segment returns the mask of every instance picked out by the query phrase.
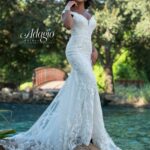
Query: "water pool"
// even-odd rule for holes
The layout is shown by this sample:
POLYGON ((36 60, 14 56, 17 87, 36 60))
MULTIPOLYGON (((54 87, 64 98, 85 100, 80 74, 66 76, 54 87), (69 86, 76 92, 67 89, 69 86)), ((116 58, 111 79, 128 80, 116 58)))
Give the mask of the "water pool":
MULTIPOLYGON (((105 125, 108 132, 111 136, 116 144, 123 150, 150 150, 150 109, 138 108, 139 109, 123 107, 107 106, 108 107, 103 107, 103 110, 105 125)), ((3 114, 9 121, 10 122, 4 121, 1 116, 0 119, 0 129, 5 129, 12 128, 17 130, 17 132, 25 131, 31 127, 31 126, 38 118, 47 107, 49 105, 23 104, 14 104, 0 103, 0 109, 7 109, 12 110, 12 118, 10 112, 4 112, 3 114)))

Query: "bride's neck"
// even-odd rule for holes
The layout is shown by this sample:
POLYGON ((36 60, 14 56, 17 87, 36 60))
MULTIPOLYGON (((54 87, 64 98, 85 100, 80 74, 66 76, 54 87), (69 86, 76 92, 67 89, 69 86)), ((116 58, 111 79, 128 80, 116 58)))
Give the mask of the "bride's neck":
POLYGON ((84 3, 78 3, 78 6, 74 7, 73 10, 79 13, 83 13, 85 10, 84 3))

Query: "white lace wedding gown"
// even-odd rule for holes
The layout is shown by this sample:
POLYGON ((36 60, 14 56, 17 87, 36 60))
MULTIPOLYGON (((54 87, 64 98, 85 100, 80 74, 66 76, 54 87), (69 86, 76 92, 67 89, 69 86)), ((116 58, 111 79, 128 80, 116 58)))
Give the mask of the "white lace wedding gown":
POLYGON ((94 74, 92 70, 91 59, 92 46, 91 37, 92 33, 96 26, 96 20, 94 14, 89 20, 82 15, 76 12, 70 11, 73 16, 74 24, 71 30, 71 36, 67 44, 65 53, 68 60, 72 67, 70 75, 66 80, 64 85, 51 103, 44 112, 28 131, 22 132, 15 135, 6 139, 0 140, 0 144, 7 150, 72 150, 78 145, 82 144, 89 145, 92 138, 94 144, 101 150, 122 150, 116 146, 111 138, 105 129, 100 99, 97 86, 96 81, 94 74))

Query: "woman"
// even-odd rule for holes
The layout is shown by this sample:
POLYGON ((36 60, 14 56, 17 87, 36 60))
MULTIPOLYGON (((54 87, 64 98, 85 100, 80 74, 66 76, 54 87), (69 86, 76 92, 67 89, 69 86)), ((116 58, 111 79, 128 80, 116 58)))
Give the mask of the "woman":
POLYGON ((62 13, 62 18, 63 23, 66 28, 71 30, 71 36, 67 44, 65 53, 67 58, 69 62, 72 66, 71 72, 64 85, 49 106, 39 118, 28 131, 20 133, 12 137, 10 137, 0 141, 0 145, 1 145, 8 150, 73 150, 76 146, 84 144, 88 146, 92 138, 93 143, 101 150, 122 150, 116 146, 108 134, 105 128, 103 118, 99 95, 95 77, 92 70, 92 61, 94 64, 96 59, 95 54, 92 54, 92 46, 91 37, 92 33, 96 26, 96 20, 86 9, 90 5, 90 0, 85 1, 83 0, 76 0, 74 1, 67 1, 65 8, 62 13))

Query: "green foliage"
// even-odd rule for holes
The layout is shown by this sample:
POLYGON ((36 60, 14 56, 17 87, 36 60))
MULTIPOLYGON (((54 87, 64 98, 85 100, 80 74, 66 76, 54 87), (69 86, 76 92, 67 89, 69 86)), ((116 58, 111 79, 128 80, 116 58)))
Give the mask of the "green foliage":
POLYGON ((150 84, 145 84, 143 87, 139 88, 138 88, 134 86, 130 86, 126 87, 120 85, 116 85, 115 88, 116 94, 121 96, 129 102, 131 102, 136 101, 134 102, 141 101, 145 103, 145 104, 149 102, 150 102, 150 84))
MULTIPOLYGON (((115 59, 115 61, 113 65, 114 80, 120 79, 124 79, 139 80, 144 80, 145 82, 149 82, 148 81, 146 74, 141 70, 142 71, 138 71, 133 62, 132 58, 131 58, 128 50, 127 49, 123 49, 121 54, 118 54, 115 59)), ((105 73, 103 67, 101 66, 97 63, 96 63, 93 68, 94 69, 94 73, 96 77, 98 87, 100 92, 104 92, 106 87, 105 86, 105 73)))
POLYGON ((149 14, 150 6, 150 2, 149 4, 147 0, 140 1, 142 0, 133 0, 131 1, 128 0, 124 1, 123 9, 125 9, 124 14, 129 16, 130 14, 130 18, 135 24, 134 33, 136 37, 146 39, 144 40, 150 39, 150 32, 149 28, 150 24, 150 12, 149 14))
POLYGON ((99 90, 99 92, 103 92, 105 89, 105 78, 104 71, 101 65, 100 67, 99 64, 96 63, 93 67, 94 74, 96 78, 97 83, 99 90))
POLYGON ((1 19, 0 26, 0 38, 1 36, 0 43, 0 76, 2 81, 15 82, 19 84, 25 81, 31 80, 33 69, 37 67, 45 65, 58 67, 57 66, 65 67, 66 64, 64 64, 65 56, 64 52, 66 43, 68 36, 64 37, 65 32, 62 32, 63 28, 62 27, 62 23, 60 17, 60 12, 62 9, 62 4, 56 3, 52 0, 51 2, 42 1, 44 2, 39 2, 35 0, 31 1, 23 1, 25 0, 17 1, 13 0, 8 3, 4 1, 0 1, 1 8, 0 21, 1 19), (20 34, 25 34, 29 33, 33 29, 39 29, 39 31, 44 32, 50 31, 54 33, 54 37, 49 38, 46 43, 41 43, 34 38, 32 42, 29 38, 26 42, 24 39, 20 37, 20 34), (48 59, 42 57, 52 55, 52 59, 48 64, 48 59), (53 52, 55 52, 58 58, 54 58, 53 52), (58 61, 59 57, 61 59, 58 61))
MULTIPOLYGON (((64 3, 58 3, 53 0, 49 1, 38 1, 34 0, 30 1, 19 0, 21 1, 12 0, 8 3, 5 1, 0 1, 1 10, 0 17, 0 81, 15 82, 19 84, 24 82, 31 81, 31 79, 34 68, 45 65, 50 67, 67 68, 65 53, 65 48, 69 37, 70 31, 66 30, 63 25, 61 19, 61 12, 64 7, 64 3), (54 37, 48 39, 45 43, 25 41, 20 36, 20 34, 26 34, 33 29, 38 29, 41 31, 50 31, 54 32, 54 37)), ((97 64, 95 67, 98 84, 100 89, 105 89, 104 82, 104 77, 103 72, 108 65, 111 69, 113 65, 114 77, 115 79, 124 78, 135 79, 141 78, 145 80, 148 78, 150 80, 149 73, 150 75, 150 50, 149 52, 150 46, 149 42, 150 36, 150 32, 149 28, 150 24, 150 15, 149 11, 150 5, 146 0, 123 0, 106 0, 99 3, 97 0, 91 9, 95 14, 97 22, 97 27, 93 35, 93 45, 98 49, 100 56, 99 61, 101 65, 99 69, 97 64), (128 52, 128 57, 123 54, 120 55, 122 49, 126 49, 128 52)))
POLYGON ((56 67, 54 66, 60 67, 64 67, 63 63, 62 63, 64 60, 64 56, 63 56, 56 52, 52 52, 48 54, 40 54, 39 56, 39 60, 38 58, 39 63, 45 66, 56 67))
MULTIPOLYGON (((113 73, 111 73, 112 67, 113 67, 115 79, 119 78, 138 79, 141 78, 147 81, 147 76, 149 76, 150 70, 148 67, 150 63, 148 59, 149 57, 150 49, 149 38, 150 32, 149 28, 150 24, 150 15, 149 11, 150 5, 146 0, 143 1, 139 0, 132 0, 134 1, 126 0, 125 1, 119 0, 105 0, 104 3, 101 3, 102 7, 98 7, 95 9, 95 13, 97 21, 97 28, 95 32, 94 39, 95 45, 99 52, 99 60, 104 69, 106 73, 106 80, 108 91, 112 92, 113 88, 108 88, 113 86, 113 73), (128 57, 126 60, 118 62, 113 66, 113 64, 116 60, 116 57, 120 56, 120 53, 122 53, 122 49, 126 49, 129 53, 128 57), (142 51, 146 50, 148 51, 142 52, 143 56, 142 60, 141 59, 141 55, 138 50, 142 51), (147 61, 145 61, 144 56, 145 54, 146 56, 147 61), (142 62, 141 68, 140 65, 141 61, 142 62), (135 56, 139 55, 139 57, 135 56), (112 74, 111 76, 110 78, 110 74, 112 74)), ((148 78, 150 81, 150 76, 148 78)))
POLYGON ((16 133, 16 130, 10 129, 6 129, 8 130, 0 130, 0 139, 1 139, 5 138, 9 136, 9 134, 13 134, 16 133))
POLYGON ((121 54, 120 54, 116 56, 116 60, 113 65, 114 78, 115 80, 118 79, 129 79, 133 80, 131 79, 135 80, 142 79, 140 80, 148 81, 148 80, 144 72, 142 71, 138 71, 134 64, 134 62, 130 56, 129 51, 127 49, 123 49, 121 54))
POLYGON ((26 83, 22 83, 19 87, 19 90, 22 91, 27 89, 28 88, 32 89, 31 88, 33 87, 33 83, 31 82, 24 82, 26 83))

